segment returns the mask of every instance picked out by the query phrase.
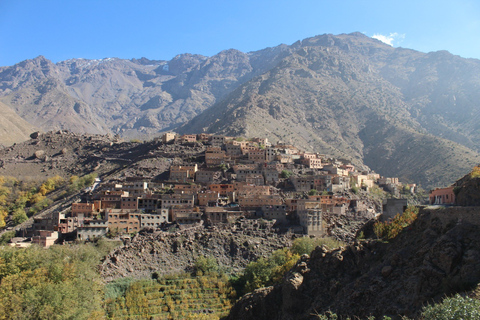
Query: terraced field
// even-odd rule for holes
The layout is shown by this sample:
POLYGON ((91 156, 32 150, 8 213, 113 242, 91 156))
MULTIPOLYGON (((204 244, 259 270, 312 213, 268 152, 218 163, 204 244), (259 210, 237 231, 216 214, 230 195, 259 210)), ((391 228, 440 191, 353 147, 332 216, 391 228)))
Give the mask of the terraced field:
MULTIPOLYGON (((217 319, 227 314, 236 298, 236 292, 229 283, 226 275, 215 274, 195 277, 186 274, 172 277, 161 278, 157 280, 143 280, 131 282, 123 293, 114 298, 110 297, 106 300, 107 314, 110 319, 194 319, 202 315, 201 319, 217 319)), ((115 287, 119 285, 114 282, 108 285, 107 292, 115 287)))

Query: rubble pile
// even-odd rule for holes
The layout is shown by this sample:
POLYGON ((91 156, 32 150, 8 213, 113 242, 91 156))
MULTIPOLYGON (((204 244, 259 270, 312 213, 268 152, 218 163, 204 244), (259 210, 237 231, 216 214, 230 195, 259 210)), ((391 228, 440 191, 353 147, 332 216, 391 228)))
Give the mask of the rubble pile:
POLYGON ((276 234, 272 222, 266 221, 260 224, 255 220, 248 220, 244 219, 233 225, 221 225, 209 228, 205 228, 202 226, 174 232, 159 231, 150 233, 144 232, 135 235, 131 241, 108 255, 101 267, 101 272, 104 279, 108 281, 123 277, 148 278, 155 272, 160 275, 172 274, 192 271, 196 259, 201 256, 210 257, 215 257, 220 267, 228 272, 235 273, 241 271, 249 262, 254 261, 260 257, 267 257, 274 251, 291 245, 292 234, 276 234))

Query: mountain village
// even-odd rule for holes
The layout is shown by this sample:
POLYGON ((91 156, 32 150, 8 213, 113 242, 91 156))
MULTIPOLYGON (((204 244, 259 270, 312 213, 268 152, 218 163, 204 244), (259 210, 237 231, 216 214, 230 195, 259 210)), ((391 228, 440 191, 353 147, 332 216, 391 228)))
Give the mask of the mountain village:
POLYGON ((391 218, 406 209, 407 199, 400 199, 400 189, 415 193, 416 185, 402 185, 397 178, 387 178, 371 171, 359 170, 347 160, 329 158, 325 155, 301 151, 292 145, 281 143, 273 145, 263 138, 249 139, 208 134, 177 135, 173 133, 166 133, 159 139, 164 144, 196 145, 205 144, 205 151, 200 159, 182 160, 171 158, 168 176, 165 180, 149 180, 141 176, 101 182, 99 178, 68 210, 55 211, 49 216, 34 218, 34 224, 25 230, 24 235, 32 238, 32 242, 45 247, 65 241, 88 240, 105 236, 129 236, 145 228, 170 230, 232 222, 239 217, 266 220, 275 220, 275 226, 293 233, 319 237, 328 235, 329 231, 325 221, 327 217, 343 216, 350 219, 373 218, 382 214, 383 219, 391 218), (376 203, 367 197, 369 191, 376 188, 389 192, 393 196, 382 203, 376 203))

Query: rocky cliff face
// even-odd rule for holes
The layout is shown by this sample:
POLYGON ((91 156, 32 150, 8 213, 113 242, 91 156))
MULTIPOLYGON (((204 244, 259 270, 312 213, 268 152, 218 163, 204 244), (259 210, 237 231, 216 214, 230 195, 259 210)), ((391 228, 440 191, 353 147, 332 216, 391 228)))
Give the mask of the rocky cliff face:
POLYGON ((297 264, 285 277, 280 285, 258 290, 241 298, 232 309, 228 319, 314 319, 316 315, 331 311, 343 316, 358 316, 365 319, 368 315, 380 316, 385 315, 394 316, 405 315, 415 318, 424 305, 440 300, 446 295, 474 289, 480 280, 480 252, 478 207, 476 208, 453 208, 437 210, 423 210, 415 223, 390 243, 384 243, 372 241, 358 242, 351 246, 332 251, 319 247, 309 256, 303 256, 297 264))

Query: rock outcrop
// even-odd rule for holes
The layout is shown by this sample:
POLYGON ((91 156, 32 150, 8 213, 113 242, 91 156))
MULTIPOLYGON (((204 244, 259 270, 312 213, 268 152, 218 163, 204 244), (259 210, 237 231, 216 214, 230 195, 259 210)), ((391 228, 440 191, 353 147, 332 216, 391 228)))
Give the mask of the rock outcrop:
POLYGON ((316 315, 331 311, 341 316, 357 316, 365 319, 368 315, 397 317, 404 315, 411 317, 417 316, 424 305, 438 301, 447 295, 468 290, 474 289, 480 281, 480 207, 423 210, 415 222, 390 243, 384 243, 376 241, 362 241, 350 246, 331 251, 324 247, 317 247, 309 257, 303 257, 297 264, 284 278, 283 282, 277 286, 259 290, 240 299, 232 309, 227 319, 314 319, 316 315))

